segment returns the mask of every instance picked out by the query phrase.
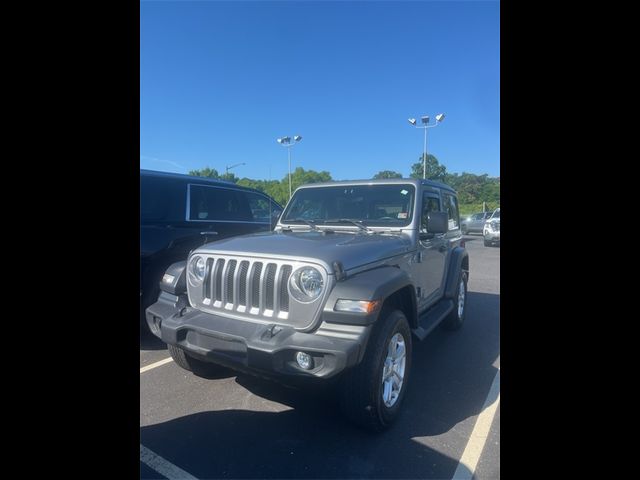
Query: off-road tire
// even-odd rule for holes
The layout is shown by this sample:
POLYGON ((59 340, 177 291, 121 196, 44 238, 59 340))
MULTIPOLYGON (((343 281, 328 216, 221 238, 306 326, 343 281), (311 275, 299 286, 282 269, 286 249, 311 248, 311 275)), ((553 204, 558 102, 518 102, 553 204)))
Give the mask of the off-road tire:
POLYGON ((387 313, 383 311, 381 317, 375 325, 362 362, 345 373, 340 388, 340 407, 345 416, 358 425, 371 431, 378 432, 385 430, 397 419, 410 380, 412 347, 411 331, 407 320, 403 312, 399 310, 394 310, 387 313), (406 361, 403 381, 397 400, 390 408, 385 405, 382 396, 382 374, 390 340, 396 333, 400 333, 404 339, 406 361))
POLYGON ((442 328, 452 331, 457 330, 463 325, 466 314, 467 292, 467 284, 468 276, 466 271, 461 270, 457 282, 456 291, 454 295, 454 308, 452 310, 441 324, 442 328), (462 301, 462 310, 460 313, 459 305, 462 301), (463 294, 461 297, 460 292, 461 287, 463 290, 463 294))

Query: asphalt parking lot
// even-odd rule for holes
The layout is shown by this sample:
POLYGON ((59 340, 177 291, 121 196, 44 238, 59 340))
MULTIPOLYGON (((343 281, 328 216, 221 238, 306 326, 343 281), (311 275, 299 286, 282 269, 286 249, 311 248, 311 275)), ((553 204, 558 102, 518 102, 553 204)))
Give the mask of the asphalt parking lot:
POLYGON ((392 428, 383 434, 372 435, 348 424, 340 415, 330 391, 302 391, 250 376, 222 369, 210 378, 200 378, 178 367, 170 358, 165 346, 154 338, 142 337, 140 349, 140 408, 141 478, 418 478, 441 479, 461 478, 495 479, 500 477, 499 440, 500 436, 499 379, 500 357, 500 247, 483 247, 482 236, 468 234, 465 238, 470 257, 470 274, 466 320, 462 329, 453 333, 437 329, 422 342, 414 342, 412 380, 406 394, 403 414, 392 428))

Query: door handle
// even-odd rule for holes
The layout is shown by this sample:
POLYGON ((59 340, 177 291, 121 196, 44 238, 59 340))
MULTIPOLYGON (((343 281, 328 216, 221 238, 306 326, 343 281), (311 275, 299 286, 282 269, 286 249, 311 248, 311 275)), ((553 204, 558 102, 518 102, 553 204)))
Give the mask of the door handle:
POLYGON ((214 231, 204 231, 199 233, 202 235, 218 235, 218 232, 214 231))

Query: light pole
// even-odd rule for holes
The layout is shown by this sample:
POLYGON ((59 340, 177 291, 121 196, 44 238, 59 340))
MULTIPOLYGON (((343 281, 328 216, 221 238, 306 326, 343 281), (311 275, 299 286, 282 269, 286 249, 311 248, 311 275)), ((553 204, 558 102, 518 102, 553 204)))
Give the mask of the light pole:
POLYGON ((228 178, 228 174, 229 170, 238 166, 245 165, 247 164, 243 162, 241 163, 235 164, 231 166, 226 166, 225 169, 226 169, 225 178, 228 178))
POLYGON ((443 120, 445 116, 443 113, 436 115, 436 122, 430 125, 429 124, 429 116, 422 116, 421 119, 423 126, 417 126, 416 123, 417 123, 415 118, 408 118, 409 123, 416 127, 420 129, 424 129, 424 138, 423 161, 423 179, 427 178, 426 177, 426 170, 427 148, 427 129, 435 127, 440 124, 443 120))
POLYGON ((291 142, 291 137, 288 136, 279 138, 278 137, 277 141, 281 146, 287 147, 288 153, 288 161, 289 175, 288 173, 289 181, 289 198, 290 200, 292 195, 291 172, 291 155, 290 150, 293 145, 297 142, 301 141, 302 137, 300 135, 296 135, 293 137, 294 143, 291 142))

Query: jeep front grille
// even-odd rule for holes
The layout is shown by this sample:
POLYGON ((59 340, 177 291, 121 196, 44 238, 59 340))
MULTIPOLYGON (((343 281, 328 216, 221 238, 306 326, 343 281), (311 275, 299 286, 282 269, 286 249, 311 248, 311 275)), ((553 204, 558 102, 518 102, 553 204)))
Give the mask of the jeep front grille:
POLYGON ((214 309, 251 315, 283 319, 287 319, 289 310, 289 295, 287 286, 292 270, 292 265, 278 261, 255 261, 227 258, 216 256, 207 259, 205 280, 202 285, 202 297, 204 305, 214 309))

